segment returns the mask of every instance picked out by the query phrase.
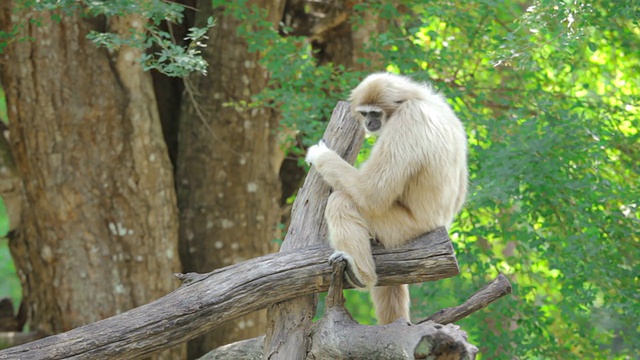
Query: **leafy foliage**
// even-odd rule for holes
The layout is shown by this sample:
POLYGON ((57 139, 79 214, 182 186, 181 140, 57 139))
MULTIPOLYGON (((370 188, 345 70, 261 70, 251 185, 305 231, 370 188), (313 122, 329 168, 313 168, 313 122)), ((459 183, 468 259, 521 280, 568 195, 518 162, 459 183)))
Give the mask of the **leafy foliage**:
POLYGON ((1 121, 6 124, 7 122, 8 124, 7 104, 6 103, 4 90, 0 87, 0 121, 1 121))
MULTIPOLYGON (((10 297, 16 307, 20 304, 21 294, 21 289, 20 282, 16 273, 16 270, 10 254, 6 237, 9 230, 9 218, 4 200, 0 197, 0 286, 0 298, 10 297)), ((0 87, 0 121, 7 123, 7 111, 4 91, 0 87)))
MULTIPOLYGON (((47 11, 53 20, 60 22, 63 16, 71 16, 77 11, 86 16, 96 17, 101 16, 109 17, 135 15, 146 21, 143 25, 144 31, 133 29, 126 35, 105 32, 91 31, 87 37, 97 45, 112 50, 116 50, 123 46, 128 46, 142 50, 144 55, 139 59, 145 70, 154 69, 168 76, 184 77, 193 72, 198 72, 205 75, 208 65, 201 54, 207 31, 216 24, 211 16, 203 27, 191 27, 185 39, 176 39, 170 30, 164 30, 163 23, 182 23, 184 6, 178 3, 159 0, 142 1, 124 0, 105 1, 99 0, 25 0, 21 3, 23 8, 31 8, 38 11, 47 11), (187 41, 185 45, 181 45, 183 40, 187 41)), ((0 45, 0 49, 6 42, 2 41, 0 45)), ((0 35, 0 41, 6 36, 0 35)))
MULTIPOLYGON (((266 14, 255 5, 248 5, 247 0, 237 1, 233 4, 220 0, 214 0, 213 5, 224 9, 227 14, 243 20, 242 24, 238 29, 238 34, 245 38, 249 46, 248 51, 261 53, 261 64, 270 71, 269 87, 253 99, 251 106, 272 106, 277 108, 281 115, 281 126, 286 129, 294 129, 295 133, 304 135, 302 141, 306 146, 316 142, 324 130, 325 122, 329 117, 337 101, 346 99, 348 92, 357 82, 360 74, 348 73, 342 66, 334 64, 318 65, 314 58, 310 43, 306 37, 289 35, 290 28, 273 29, 272 23, 266 20, 266 14)), ((298 153, 302 150, 298 147, 287 149, 298 153)))
POLYGON ((397 29, 401 36, 409 39, 388 52, 392 67, 430 80, 451 98, 451 104, 466 123, 470 139, 471 192, 468 203, 453 229, 463 274, 458 278, 414 288, 415 295, 423 294, 429 309, 421 309, 424 315, 462 300, 472 292, 460 290, 477 288, 501 271, 510 276, 515 287, 514 296, 461 323, 489 358, 614 358, 637 355, 640 317, 638 302, 638 194, 638 168, 633 159, 640 155, 638 132, 640 128, 637 73, 640 62, 638 44, 637 13, 623 11, 632 3, 594 3, 585 5, 540 1, 529 7, 516 2, 463 2, 445 10, 439 4, 413 7, 422 17, 420 25, 410 29, 397 29))
MULTIPOLYGON (((401 0, 398 7, 385 0, 357 5, 361 9, 374 6, 381 17, 393 19, 396 26, 372 39, 369 50, 380 53, 388 63, 388 69, 431 82, 449 97, 451 105, 465 123, 469 137, 469 161, 472 174, 469 201, 451 230, 462 272, 457 278, 411 287, 416 319, 461 302, 500 272, 508 275, 514 286, 513 295, 460 322, 475 344, 482 346, 483 357, 493 359, 522 358, 530 359, 631 358, 640 357, 640 216, 638 211, 640 140, 640 42, 640 9, 634 0, 580 2, 483 0, 438 2, 401 0)), ((288 35, 288 29, 273 29, 260 9, 244 0, 231 3, 215 0, 214 5, 224 5, 224 10, 245 21, 238 31, 249 43, 249 51, 261 53, 261 64, 271 71, 270 86, 244 107, 273 106, 282 114, 282 128, 296 131, 307 145, 316 141, 333 106, 363 76, 335 64, 317 65, 307 38, 288 35)), ((123 45, 162 49, 151 57, 142 58, 145 68, 157 68, 171 75, 182 76, 191 70, 202 71, 198 49, 212 21, 190 33, 191 48, 177 48, 170 34, 159 29, 160 21, 180 22, 182 9, 179 5, 157 0, 140 3, 126 0, 100 1, 27 1, 24 6, 37 6, 44 10, 87 8, 90 14, 117 15, 140 13, 151 20, 144 33, 121 39, 110 34, 92 34, 93 41, 113 49, 123 45)), ((370 324, 373 316, 365 294, 348 293, 348 305, 359 320, 370 324)), ((12 34, 0 34, 4 40, 12 34)))
POLYGON ((9 230, 9 220, 4 201, 0 197, 0 280, 0 298, 8 297, 12 299, 13 303, 16 307, 20 304, 21 294, 21 288, 19 280, 17 276, 15 266, 13 262, 9 251, 7 239, 5 237, 9 230))
MULTIPOLYGON (((389 69, 430 81, 449 97, 452 106, 467 125, 470 149, 471 189, 467 205, 452 229, 463 274, 453 279, 413 287, 414 313, 418 318, 461 302, 500 272, 509 275, 515 288, 512 296, 460 323, 469 331, 473 342, 482 346, 485 358, 621 358, 638 355, 640 312, 638 294, 639 263, 638 166, 635 160, 639 157, 638 76, 638 9, 632 1, 579 3, 483 1, 438 3, 406 1, 409 12, 403 13, 385 2, 358 6, 377 6, 380 16, 395 19, 398 26, 372 40, 371 47, 382 54, 389 64, 389 69)), ((361 76, 334 65, 317 66, 304 39, 279 36, 266 25, 260 31, 239 29, 263 55, 263 64, 272 71, 272 85, 256 101, 271 101, 282 111, 284 124, 297 128, 314 142, 329 110, 361 76)), ((349 305, 361 322, 372 321, 367 299, 360 292, 349 295, 349 305)), ((240 6, 237 10, 251 24, 259 23, 259 11, 240 6)))

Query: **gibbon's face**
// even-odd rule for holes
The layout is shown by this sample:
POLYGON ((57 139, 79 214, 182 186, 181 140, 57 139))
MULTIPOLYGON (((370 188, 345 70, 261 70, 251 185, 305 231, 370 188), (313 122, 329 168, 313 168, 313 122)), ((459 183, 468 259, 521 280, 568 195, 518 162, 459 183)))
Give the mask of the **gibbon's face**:
POLYGON ((371 105, 361 105, 356 107, 356 111, 360 114, 362 118, 360 119, 366 131, 371 134, 377 134, 382 128, 386 121, 386 115, 384 111, 380 107, 371 105))

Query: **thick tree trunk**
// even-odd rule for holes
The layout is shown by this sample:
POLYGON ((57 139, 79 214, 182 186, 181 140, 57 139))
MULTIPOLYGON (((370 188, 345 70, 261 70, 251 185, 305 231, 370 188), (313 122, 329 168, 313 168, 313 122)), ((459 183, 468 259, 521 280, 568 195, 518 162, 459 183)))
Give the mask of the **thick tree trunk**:
MULTIPOLYGON (((85 40, 91 29, 105 30, 105 22, 89 19, 79 13, 60 13, 61 22, 53 21, 51 13, 34 13, 20 8, 19 1, 4 1, 0 7, 0 23, 2 31, 18 28, 17 41, 12 41, 4 51, 0 73, 8 104, 12 148, 18 170, 24 182, 26 204, 22 216, 23 223, 9 243, 23 285, 31 329, 50 334, 60 332, 110 316, 149 302, 169 292, 178 285, 169 275, 180 269, 177 242, 177 214, 172 172, 162 134, 150 77, 138 64, 139 51, 125 47, 111 54, 85 40)), ((125 32, 131 27, 140 28, 143 22, 140 18, 110 18, 110 31, 125 32)), ((166 358, 180 357, 178 350, 166 358)))
POLYGON ((375 47, 373 42, 377 35, 386 31, 389 21, 381 17, 378 8, 373 5, 363 6, 356 10, 363 0, 347 0, 335 4, 320 21, 314 24, 310 32, 314 39, 312 44, 315 50, 315 56, 320 64, 331 63, 343 65, 347 70, 369 72, 385 70, 386 64, 382 62, 382 57, 375 47))
MULTIPOLYGON (((246 39, 237 34, 238 27, 244 23, 220 8, 212 9, 210 0, 203 0, 198 2, 197 23, 202 25, 211 14, 216 17, 216 26, 211 29, 204 56, 210 65, 208 76, 194 74, 185 80, 185 92, 179 129, 178 151, 177 186, 181 221, 180 234, 182 259, 186 271, 206 272, 275 251, 276 230, 279 219, 280 184, 278 174, 282 158, 277 136, 278 120, 273 110, 261 107, 250 107, 251 96, 261 91, 267 84, 268 73, 258 62, 258 52, 249 53, 246 39)), ((264 332, 264 312, 253 314, 221 326, 198 344, 190 345, 190 357, 226 343, 256 336, 264 332)), ((248 1, 247 6, 255 5, 266 12, 271 23, 276 27, 283 10, 283 1, 248 1)))
MULTIPOLYGON (((0 196, 5 205, 9 222, 9 231, 15 230, 21 222, 21 216, 24 203, 24 195, 22 182, 17 170, 9 142, 4 134, 0 134, 0 196)), ((1 123, 2 133, 6 130, 4 123, 1 123)))

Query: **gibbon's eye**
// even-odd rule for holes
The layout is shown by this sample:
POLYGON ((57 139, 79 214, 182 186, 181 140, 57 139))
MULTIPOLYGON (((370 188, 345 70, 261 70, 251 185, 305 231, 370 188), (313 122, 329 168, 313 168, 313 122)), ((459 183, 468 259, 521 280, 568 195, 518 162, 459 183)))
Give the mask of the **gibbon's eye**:
POLYGON ((377 119, 382 117, 382 112, 380 111, 370 111, 368 115, 372 117, 377 119))
POLYGON ((361 115, 362 116, 366 118, 368 113, 365 111, 359 111, 359 112, 361 115))

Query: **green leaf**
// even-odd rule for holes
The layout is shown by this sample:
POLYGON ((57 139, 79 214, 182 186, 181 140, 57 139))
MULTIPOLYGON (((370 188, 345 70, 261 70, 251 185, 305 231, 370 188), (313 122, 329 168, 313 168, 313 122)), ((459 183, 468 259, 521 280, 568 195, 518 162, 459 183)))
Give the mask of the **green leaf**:
POLYGON ((4 200, 0 197, 0 238, 4 237, 8 234, 10 225, 10 221, 9 217, 4 200))

